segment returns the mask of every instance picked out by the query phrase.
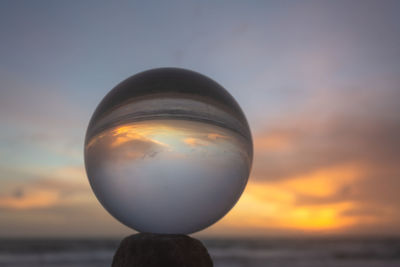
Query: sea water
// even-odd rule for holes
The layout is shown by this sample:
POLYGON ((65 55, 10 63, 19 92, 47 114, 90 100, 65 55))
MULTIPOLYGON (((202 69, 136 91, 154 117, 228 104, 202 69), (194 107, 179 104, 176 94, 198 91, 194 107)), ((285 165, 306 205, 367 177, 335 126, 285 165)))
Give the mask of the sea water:
MULTIPOLYGON (((321 238, 299 239, 275 239, 265 238, 261 239, 247 238, 228 238, 226 239, 206 239, 202 240, 208 249, 215 267, 259 267, 263 266, 290 267, 395 267, 400 266, 400 238, 321 238)), ((7 267, 73 267, 94 267, 111 266, 112 258, 120 241, 116 239, 93 239, 89 240, 77 239, 0 239, 0 267, 7 267)))

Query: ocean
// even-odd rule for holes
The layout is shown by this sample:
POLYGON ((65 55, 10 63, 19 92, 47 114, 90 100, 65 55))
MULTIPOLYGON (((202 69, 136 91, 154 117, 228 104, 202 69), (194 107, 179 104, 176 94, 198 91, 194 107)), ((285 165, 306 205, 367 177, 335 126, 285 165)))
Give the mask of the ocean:
MULTIPOLYGON (((202 240, 208 249, 215 267, 273 267, 362 267, 400 267, 400 238, 321 238, 299 239, 258 239, 242 238, 238 239, 230 238, 228 239, 206 239, 202 240)), ((0 239, 0 267, 7 267, 84 267, 101 267, 110 266, 114 252, 118 246, 120 240, 110 239, 73 240, 67 239, 0 239)))

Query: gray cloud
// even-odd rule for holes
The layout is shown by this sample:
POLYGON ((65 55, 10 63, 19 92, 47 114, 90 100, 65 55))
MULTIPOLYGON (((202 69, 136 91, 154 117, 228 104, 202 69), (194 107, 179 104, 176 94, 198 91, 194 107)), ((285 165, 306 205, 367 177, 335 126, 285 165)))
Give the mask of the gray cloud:
POLYGON ((17 199, 23 198, 25 194, 24 189, 22 187, 19 187, 15 188, 15 189, 12 194, 13 197, 17 199))
MULTIPOLYGON (((363 225, 357 224, 356 228, 350 227, 345 230, 350 233, 386 233, 390 231, 398 233, 399 229, 395 226, 400 220, 400 196, 398 192, 400 185, 400 171, 399 167, 400 157, 400 107, 398 103, 400 96, 400 90, 396 90, 395 82, 382 83, 381 90, 367 89, 361 91, 363 95, 353 92, 346 94, 346 90, 342 89, 336 94, 318 100, 317 106, 306 107, 304 112, 273 122, 266 130, 255 137, 255 160, 252 179, 260 181, 284 181, 300 176, 304 177, 320 170, 349 164, 358 166, 361 176, 357 179, 348 181, 342 184, 331 194, 316 196, 296 193, 295 200, 295 206, 320 206, 345 202, 355 205, 345 210, 339 215, 350 218, 356 218, 363 225), (276 148, 265 145, 266 140, 281 137, 284 145, 276 148)), ((331 177, 340 179, 340 174, 334 174, 339 176, 331 177)))

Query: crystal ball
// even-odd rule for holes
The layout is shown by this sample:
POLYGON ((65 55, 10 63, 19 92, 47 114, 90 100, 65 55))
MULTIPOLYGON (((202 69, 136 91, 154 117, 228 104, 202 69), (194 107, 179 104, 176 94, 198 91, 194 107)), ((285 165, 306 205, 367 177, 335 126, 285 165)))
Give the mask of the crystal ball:
POLYGON ((97 107, 89 123, 86 134, 84 151, 86 172, 91 186, 98 200, 109 213, 124 224, 140 232, 146 232, 172 234, 189 234, 203 229, 213 224, 225 215, 239 199, 246 185, 252 164, 253 148, 251 133, 245 115, 233 97, 222 87, 214 81, 198 73, 184 69, 170 68, 162 68, 145 71, 130 77, 119 84, 107 94, 97 107))

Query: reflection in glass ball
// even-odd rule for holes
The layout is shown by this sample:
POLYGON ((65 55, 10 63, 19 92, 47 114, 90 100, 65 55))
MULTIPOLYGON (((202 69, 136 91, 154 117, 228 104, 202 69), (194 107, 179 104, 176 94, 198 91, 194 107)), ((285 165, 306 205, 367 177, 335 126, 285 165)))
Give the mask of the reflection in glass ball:
POLYGON ((85 161, 86 169, 92 189, 103 206, 117 219, 131 228, 142 232, 187 234, 201 230, 213 224, 227 213, 238 200, 246 185, 251 167, 253 150, 251 135, 245 116, 231 95, 219 85, 205 76, 187 70, 171 68, 161 68, 140 73, 129 78, 118 85, 102 100, 92 117, 87 130, 85 144, 85 161))

